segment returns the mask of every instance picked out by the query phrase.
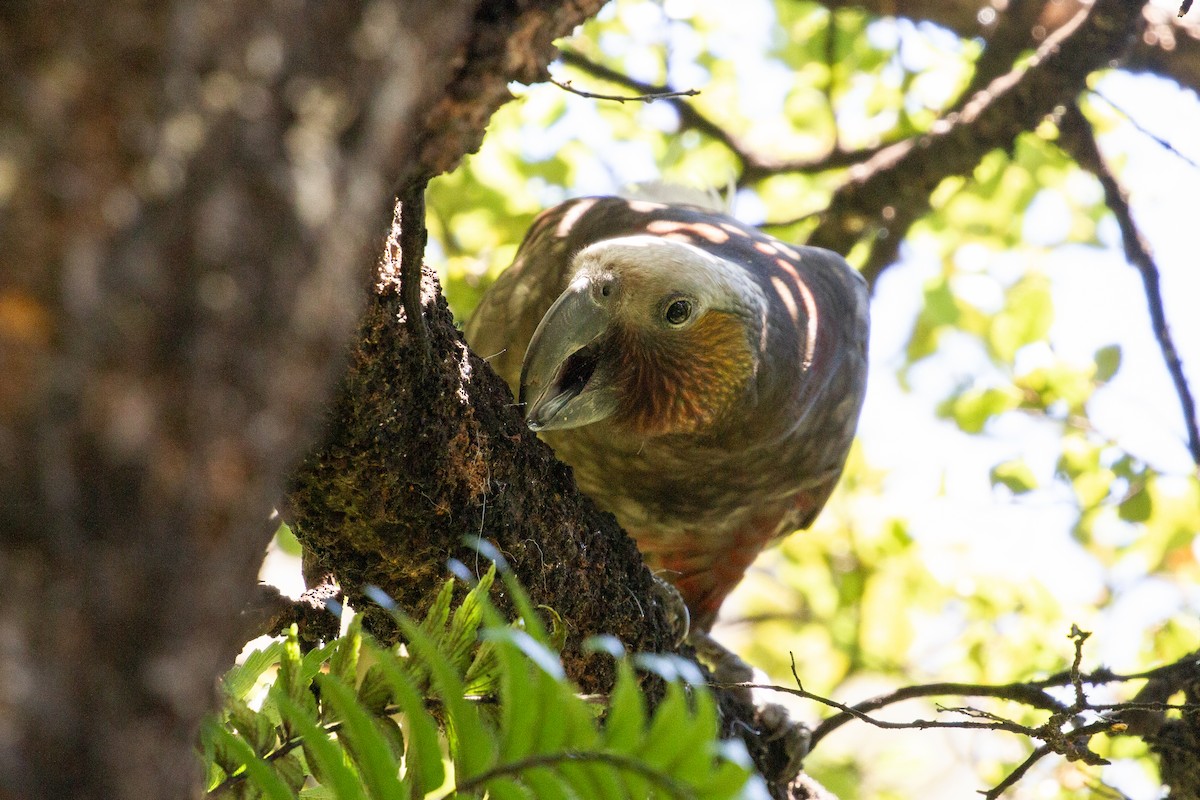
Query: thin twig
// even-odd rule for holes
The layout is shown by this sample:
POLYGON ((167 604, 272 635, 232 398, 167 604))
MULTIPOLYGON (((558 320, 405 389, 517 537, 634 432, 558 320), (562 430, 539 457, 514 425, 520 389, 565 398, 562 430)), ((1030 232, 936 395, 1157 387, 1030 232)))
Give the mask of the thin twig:
POLYGON ((1137 269, 1142 280, 1153 330, 1180 402, 1187 436, 1187 447, 1193 462, 1200 467, 1200 425, 1197 421, 1196 406, 1166 319, 1158 267, 1149 248, 1135 222, 1125 193, 1104 160, 1090 124, 1077 105, 1073 103, 1066 107, 1063 119, 1063 142, 1080 165, 1094 173, 1103 188, 1106 204, 1116 217, 1122 236, 1126 259, 1137 269))
POLYGON ((942 115, 960 111, 980 92, 988 90, 994 80, 1008 73, 1013 69, 1017 56, 1035 44, 1032 37, 1032 28, 1038 15, 1043 9, 1044 3, 1034 3, 1029 0, 1010 0, 987 36, 983 51, 976 61, 971 79, 955 101, 942 115))
POLYGON ((654 92, 636 95, 617 95, 596 93, 575 88, 570 81, 561 81, 551 78, 550 83, 564 90, 584 98, 613 101, 621 103, 630 102, 638 102, 649 103, 658 100, 695 96, 699 94, 701 90, 695 89, 654 92))
POLYGON ((916 698, 940 696, 989 697, 1023 703, 1033 707, 1052 712, 1065 710, 1065 706, 1040 688, 1021 683, 994 686, 973 684, 944 682, 938 683, 905 687, 887 695, 875 698, 841 709, 843 713, 829 717, 820 723, 812 734, 809 747, 815 747, 816 743, 833 731, 853 719, 861 719, 868 713, 893 704, 916 698))
POLYGON ((575 51, 562 50, 559 57, 563 63, 601 80, 625 87, 639 95, 664 97, 679 115, 681 128, 695 131, 719 142, 728 149, 739 163, 741 173, 737 182, 738 187, 784 172, 799 172, 808 173, 850 166, 867 161, 887 145, 848 151, 835 150, 818 158, 790 160, 775 160, 753 152, 720 125, 699 111, 695 106, 683 99, 673 87, 649 84, 635 79, 609 67, 598 63, 575 51))
POLYGON ((714 684, 715 688, 732 689, 770 690, 810 700, 835 709, 852 718, 882 729, 911 729, 922 730, 936 728, 946 728, 998 730, 1029 736, 1035 736, 1035 729, 1006 720, 985 722, 933 720, 919 719, 900 722, 877 719, 853 707, 808 691, 801 687, 795 688, 769 684, 738 683, 734 684, 714 684))
POLYGON ((1200 170, 1200 164, 1176 148, 1172 143, 1161 136, 1145 127, 1136 117, 1101 91, 1091 88, 1090 93, 1100 99, 1121 115, 1140 133, 1149 138, 1165 150, 1194 168, 1200 170))
POLYGON ((1091 636, 1091 632, 1083 631, 1076 625, 1072 623, 1070 637, 1074 644, 1074 658, 1070 671, 1072 684, 1075 694, 1075 703, 1073 707, 1076 710, 1081 710, 1087 707, 1088 703, 1083 688, 1084 683, 1080 668, 1082 661, 1084 643, 1091 636))
POLYGON ((998 784, 989 790, 979 792, 988 800, 995 800, 1023 777, 1030 768, 1039 760, 1052 752, 1051 748, 1046 744, 1034 750, 1020 765, 1015 768, 998 784))

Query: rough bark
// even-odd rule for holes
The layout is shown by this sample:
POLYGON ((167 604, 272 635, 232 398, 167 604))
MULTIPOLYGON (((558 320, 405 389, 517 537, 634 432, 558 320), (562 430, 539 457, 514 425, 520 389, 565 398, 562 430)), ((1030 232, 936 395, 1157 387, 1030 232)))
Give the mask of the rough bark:
POLYGON ((4 797, 142 798, 194 796, 199 776, 192 743, 196 724, 214 702, 213 682, 245 640, 238 613, 251 597, 282 475, 304 449, 337 373, 391 213, 390 188, 411 173, 444 170, 480 141, 487 118, 506 97, 509 79, 533 80, 552 55, 551 42, 598 8, 600 2, 247 2, 16 2, 0 4, 0 346, 0 778, 4 797))

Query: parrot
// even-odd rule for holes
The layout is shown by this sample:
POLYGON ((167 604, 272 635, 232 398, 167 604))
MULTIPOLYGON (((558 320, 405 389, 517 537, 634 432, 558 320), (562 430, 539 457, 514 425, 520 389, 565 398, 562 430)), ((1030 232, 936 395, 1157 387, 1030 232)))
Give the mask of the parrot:
POLYGON ((527 423, 573 471, 578 486, 634 538, 649 568, 676 588, 696 628, 710 630, 722 603, 764 547, 814 521, 838 482, 856 430, 867 381, 868 295, 866 280, 838 254, 821 248, 790 245, 705 204, 607 196, 576 198, 540 213, 527 232, 511 264, 487 290, 463 331, 469 346, 490 363, 513 391, 527 423))

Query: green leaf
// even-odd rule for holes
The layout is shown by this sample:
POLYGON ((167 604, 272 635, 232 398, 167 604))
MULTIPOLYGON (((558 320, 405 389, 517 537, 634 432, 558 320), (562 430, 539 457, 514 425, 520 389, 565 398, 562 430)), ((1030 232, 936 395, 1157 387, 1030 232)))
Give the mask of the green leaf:
POLYGON ((489 800, 536 800, 536 794, 513 778, 503 777, 488 781, 485 786, 489 800))
POLYGON ((477 644, 479 629, 483 619, 483 607, 487 603, 496 572, 496 566, 494 561, 487 572, 481 576, 476 584, 467 594, 455 612, 441 643, 441 649, 457 671, 465 672, 471 660, 471 655, 477 644))
POLYGON ((270 800, 294 800, 294 795, 282 778, 264 761, 256 755, 248 744, 224 728, 214 723, 213 736, 228 752, 236 756, 245 768, 248 778, 270 800))
POLYGON ((656 708, 644 741, 645 749, 638 755, 651 766, 665 768, 674 763, 686 749, 694 744, 695 737, 688 729, 690 722, 687 706, 687 701, 682 682, 673 681, 667 685, 665 697, 656 708))
POLYGON ((313 715, 301 705, 280 691, 273 690, 275 702, 281 713, 302 739, 304 751, 314 775, 323 783, 330 786, 338 800, 367 800, 358 777, 345 761, 341 750, 329 737, 325 729, 318 725, 313 715))
POLYGON ((347 685, 353 686, 357 681, 357 669, 362 641, 362 616, 356 614, 349 624, 346 633, 337 640, 332 655, 329 660, 329 672, 347 685))
POLYGON ((536 739, 528 733, 535 728, 541 710, 536 695, 536 673, 523 658, 511 640, 492 639, 492 643, 500 669, 500 728, 501 732, 500 759, 505 763, 511 763, 524 757, 534 750, 536 739))
POLYGON ((604 728, 604 742, 607 747, 617 752, 630 753, 639 752, 647 717, 644 698, 629 660, 623 660, 618 663, 618 672, 616 684, 610 697, 609 709, 604 728))
POLYGON ((273 759, 272 765, 276 772, 293 793, 298 792, 304 784, 308 776, 303 764, 296 751, 290 751, 273 759))
POLYGON ((235 698, 230 698, 227 704, 227 708, 230 714, 229 723, 249 744, 257 755, 264 755, 275 745, 277 738, 274 725, 267 715, 253 711, 245 702, 235 698))
POLYGON ((622 794, 619 782, 615 780, 615 774, 611 768, 607 770, 593 769, 597 765, 585 762, 573 762, 568 760, 557 766, 558 772, 574 796, 591 800, 604 800, 608 798, 621 798, 622 794), (597 773, 607 774, 609 781, 597 781, 597 773))
POLYGON ((357 765, 371 797, 380 800, 401 797, 406 791, 398 777, 399 765, 392 755, 390 744, 375 725, 370 715, 358 704, 353 690, 344 682, 331 674, 317 676, 317 682, 321 690, 324 701, 332 705, 344 722, 338 736, 357 765))
POLYGON ((228 695, 242 700, 253 689, 262 674, 279 663, 283 655, 284 643, 277 641, 270 643, 267 647, 253 651, 246 658, 243 663, 230 669, 223 678, 223 686, 228 695))
POLYGON ((963 431, 969 433, 980 433, 991 418, 1005 412, 1018 408, 1023 397, 1015 386, 980 388, 967 389, 951 399, 939 408, 939 413, 950 416, 963 431))
POLYGON ((540 670, 534 670, 533 674, 537 693, 536 703, 541 712, 538 723, 530 733, 534 739, 533 753, 554 753, 563 748, 567 741, 567 722, 558 701, 561 684, 551 676, 540 670))
POLYGON ((1101 383, 1109 382, 1116 374, 1120 366, 1122 358, 1122 350, 1120 345, 1114 344, 1097 349, 1094 357, 1096 368, 1094 380, 1101 383))
POLYGON ((524 783, 529 786, 537 800, 577 800, 557 772, 548 768, 533 768, 522 771, 521 778, 524 783))
POLYGON ((285 523, 281 523, 275 534, 275 544, 286 554, 297 557, 301 556, 302 552, 302 547, 290 527, 285 523))
POLYGON ((370 648, 376 659, 376 665, 391 684, 397 703, 403 712, 409 733, 406 754, 407 779, 414 785, 413 796, 420 796, 441 786, 445 780, 445 771, 437 728, 435 722, 426 710, 424 700, 409 679, 400 669, 393 654, 372 643, 370 648))
POLYGON ((498 557, 493 559, 493 565, 498 567, 502 580, 509 593, 510 598, 520 617, 525 631, 538 642, 548 646, 551 642, 551 637, 547 632, 535 608, 524 589, 511 570, 501 564, 498 557))
POLYGON ((1015 494, 1023 494, 1036 489, 1038 485, 1037 478, 1023 459, 1014 459, 995 465, 990 472, 991 482, 993 486, 1003 485, 1015 494))
POLYGON ((462 781, 483 773, 493 765, 495 758, 492 738, 484 727, 477 709, 464 698, 464 684, 447 658, 440 653, 434 641, 426 631, 401 614, 396 614, 397 622, 409 643, 410 651, 428 665, 439 696, 443 702, 454 738, 452 750, 455 760, 457 777, 462 781))
POLYGON ((366 708, 374 714, 381 714, 393 700, 393 695, 391 683, 386 677, 380 664, 376 663, 368 668, 358 689, 358 700, 366 708))
POLYGON ((1153 506, 1151 494, 1143 484, 1135 490, 1118 505, 1118 513, 1120 518, 1128 522, 1145 522, 1152 516, 1153 506))
POLYGON ((372 722, 387 742, 394 759, 398 762, 403 759, 405 751, 405 740, 403 731, 396 719, 390 716, 373 716, 372 722))
POLYGON ((438 595, 421 623, 422 630, 435 641, 439 641, 444 635, 449 618, 450 607, 455 582, 451 579, 444 582, 438 595))

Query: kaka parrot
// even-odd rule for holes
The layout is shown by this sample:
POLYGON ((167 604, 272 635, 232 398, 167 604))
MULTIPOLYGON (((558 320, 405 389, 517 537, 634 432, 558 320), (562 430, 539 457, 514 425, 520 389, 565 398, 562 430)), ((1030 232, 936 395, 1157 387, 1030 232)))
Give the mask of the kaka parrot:
POLYGON ((632 534, 652 571, 674 584, 689 609, 693 627, 709 630, 723 601, 759 552, 775 539, 812 523, 838 481, 854 433, 865 390, 869 300, 865 281, 841 256, 823 249, 789 245, 707 207, 611 197, 574 199, 538 216, 511 265, 488 291, 464 331, 471 347, 490 362, 517 395, 528 423, 573 470, 578 486, 632 534))

